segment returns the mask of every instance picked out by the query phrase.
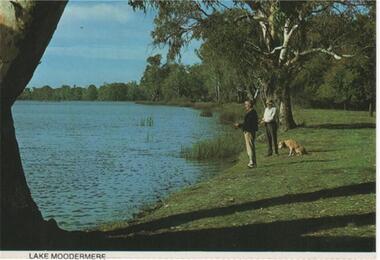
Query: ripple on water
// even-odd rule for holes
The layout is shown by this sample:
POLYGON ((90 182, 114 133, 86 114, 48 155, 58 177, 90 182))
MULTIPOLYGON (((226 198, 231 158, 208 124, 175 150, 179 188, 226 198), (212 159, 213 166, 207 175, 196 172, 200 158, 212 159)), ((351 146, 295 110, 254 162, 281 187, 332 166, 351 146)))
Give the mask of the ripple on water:
POLYGON ((166 197, 171 192, 197 181, 207 169, 208 165, 197 165, 181 158, 179 154, 181 147, 186 147, 202 138, 209 138, 220 128, 215 119, 206 119, 198 116, 198 111, 171 107, 155 107, 136 105, 129 103, 115 103, 109 102, 101 103, 61 102, 57 103, 17 102, 13 111, 25 174, 32 193, 45 218, 55 218, 61 227, 69 230, 90 228, 102 223, 128 219, 142 208, 166 197), (149 116, 154 119, 154 124, 151 128, 141 127, 135 123, 149 116))

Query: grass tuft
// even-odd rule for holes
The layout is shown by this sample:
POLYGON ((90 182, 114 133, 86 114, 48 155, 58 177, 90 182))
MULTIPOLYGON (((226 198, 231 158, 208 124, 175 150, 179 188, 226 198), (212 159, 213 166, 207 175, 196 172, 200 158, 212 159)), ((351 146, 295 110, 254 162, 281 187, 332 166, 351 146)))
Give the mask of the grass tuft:
POLYGON ((145 118, 140 119, 140 126, 144 127, 145 126, 152 127, 154 123, 153 117, 150 116, 145 118))
POLYGON ((222 134, 214 139, 209 140, 201 141, 195 144, 191 147, 182 149, 181 153, 184 157, 188 159, 201 160, 206 160, 210 159, 215 160, 220 160, 235 157, 239 155, 242 151, 244 146, 243 139, 241 131, 231 132, 233 131, 222 134))
POLYGON ((200 116, 203 117, 212 117, 213 115, 213 114, 211 110, 203 110, 202 112, 201 110, 200 116))

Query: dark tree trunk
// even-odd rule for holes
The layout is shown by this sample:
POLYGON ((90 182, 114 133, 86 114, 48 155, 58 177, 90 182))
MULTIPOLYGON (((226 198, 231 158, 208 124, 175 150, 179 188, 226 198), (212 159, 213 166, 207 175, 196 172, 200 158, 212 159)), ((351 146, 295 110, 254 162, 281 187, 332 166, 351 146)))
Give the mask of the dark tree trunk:
POLYGON ((1 100, 1 241, 1 249, 16 249, 32 247, 36 248, 41 247, 51 242, 52 230, 58 230, 54 221, 45 222, 37 206, 31 196, 23 171, 12 117, 11 108, 18 95, 20 95, 32 76, 50 40, 66 4, 66 1, 46 2, 16 2, 0 1, 0 76, 1 100))
POLYGON ((291 100, 290 95, 290 90, 287 83, 287 79, 281 79, 273 76, 270 80, 264 83, 262 92, 264 93, 265 101, 272 100, 275 104, 275 105, 279 110, 279 117, 280 125, 284 130, 288 130, 297 127, 293 117, 291 100))
POLYGON ((291 100, 289 87, 286 85, 287 86, 283 86, 281 98, 280 112, 279 114, 280 124, 284 130, 287 130, 292 129, 297 127, 297 126, 294 120, 292 110, 291 100))
POLYGON ((369 108, 368 109, 370 118, 371 117, 373 117, 373 112, 374 112, 372 100, 370 100, 369 103, 369 108))
POLYGON ((217 103, 220 103, 221 99, 220 94, 221 96, 220 91, 220 85, 219 81, 218 81, 215 87, 216 97, 217 103))

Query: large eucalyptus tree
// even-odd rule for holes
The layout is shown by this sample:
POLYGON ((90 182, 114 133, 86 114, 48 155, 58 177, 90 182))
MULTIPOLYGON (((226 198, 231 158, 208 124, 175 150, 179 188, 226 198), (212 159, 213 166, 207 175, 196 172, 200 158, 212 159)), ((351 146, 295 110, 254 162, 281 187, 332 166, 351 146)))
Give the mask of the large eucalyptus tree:
POLYGON ((20 246, 31 245, 39 246, 49 229, 50 225, 44 221, 38 208, 32 198, 25 179, 16 138, 11 109, 16 99, 22 92, 31 78, 50 40, 65 7, 67 1, 41 2, 22 0, 18 1, 0 1, 0 78, 1 100, 1 240, 1 248, 14 248, 16 244, 20 246))
POLYGON ((232 2, 217 0, 172 1, 166 0, 130 0, 130 4, 135 8, 145 10, 151 6, 158 10, 155 20, 155 28, 152 34, 154 44, 164 44, 169 46, 168 58, 175 58, 180 52, 182 47, 186 45, 193 39, 207 39, 208 32, 221 27, 225 24, 233 22, 236 27, 243 26, 251 26, 250 36, 245 38, 244 46, 249 55, 243 55, 240 60, 250 66, 253 74, 257 74, 252 78, 257 78, 260 85, 262 96, 276 100, 280 107, 280 120, 285 130, 296 126, 293 118, 289 82, 300 68, 300 64, 313 54, 320 53, 328 55, 337 60, 352 56, 341 39, 350 21, 355 18, 355 12, 364 12, 363 3, 358 1, 291 1, 269 0, 236 0, 232 2), (344 26, 339 30, 334 30, 338 27, 332 24, 338 23, 344 26), (215 19, 222 14, 225 19, 215 19))

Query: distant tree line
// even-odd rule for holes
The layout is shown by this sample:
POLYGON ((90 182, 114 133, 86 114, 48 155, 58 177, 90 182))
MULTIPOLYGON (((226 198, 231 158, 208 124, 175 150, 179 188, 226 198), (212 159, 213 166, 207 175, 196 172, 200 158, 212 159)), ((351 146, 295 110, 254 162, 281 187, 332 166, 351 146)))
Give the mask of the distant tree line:
POLYGON ((39 88, 34 87, 32 88, 26 88, 19 97, 19 100, 27 100, 50 101, 127 101, 146 100, 146 94, 135 81, 125 83, 107 83, 102 85, 98 88, 94 85, 84 87, 64 85, 60 87, 56 88, 46 85, 39 88))

